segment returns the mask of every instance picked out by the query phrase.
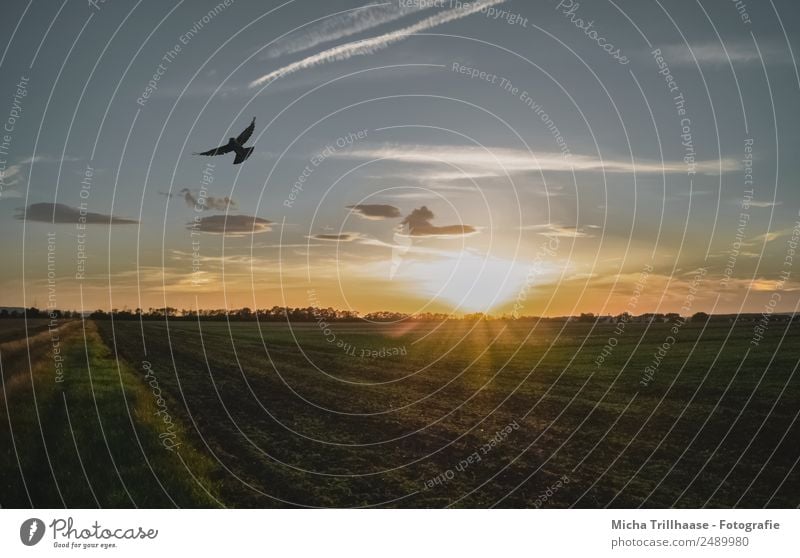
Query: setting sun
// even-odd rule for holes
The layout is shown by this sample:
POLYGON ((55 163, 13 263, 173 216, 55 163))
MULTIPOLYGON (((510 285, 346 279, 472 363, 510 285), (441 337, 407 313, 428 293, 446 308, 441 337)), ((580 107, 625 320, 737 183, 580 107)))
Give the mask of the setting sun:
POLYGON ((442 300, 451 304, 455 312, 486 312, 515 298, 525 285, 527 270, 520 262, 480 254, 472 250, 465 249, 459 252, 440 252, 429 258, 409 257, 399 265, 393 280, 405 282, 411 290, 428 301, 442 300))

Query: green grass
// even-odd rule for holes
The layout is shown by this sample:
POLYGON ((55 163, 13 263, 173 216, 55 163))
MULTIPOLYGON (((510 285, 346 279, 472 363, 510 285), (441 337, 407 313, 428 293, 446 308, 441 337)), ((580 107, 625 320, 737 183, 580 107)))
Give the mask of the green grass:
MULTIPOLYGON (((123 361, 117 362, 109 348, 99 337, 94 323, 88 321, 84 330, 77 324, 61 335, 61 353, 64 357, 64 381, 57 383, 52 352, 41 348, 32 352, 34 359, 29 369, 27 361, 3 361, 4 404, 0 403, 2 418, 0 430, 0 470, 3 476, 0 503, 3 507, 131 507, 212 506, 216 501, 207 492, 215 493, 217 483, 210 479, 213 463, 186 443, 174 451, 166 450, 158 436, 164 432, 164 425, 154 413, 158 410, 151 388, 142 381, 142 373, 123 361)), ((176 439, 185 440, 185 431, 180 426, 175 432, 176 439)))

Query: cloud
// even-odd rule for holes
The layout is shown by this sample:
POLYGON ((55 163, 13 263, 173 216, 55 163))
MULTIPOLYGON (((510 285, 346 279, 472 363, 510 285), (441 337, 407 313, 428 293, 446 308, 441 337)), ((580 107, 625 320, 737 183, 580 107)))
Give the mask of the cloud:
POLYGON ((11 189, 6 189, 4 187, 0 189, 0 201, 7 199, 18 199, 23 197, 22 193, 17 190, 11 189))
MULTIPOLYGON (((493 178, 498 176, 497 170, 487 170, 482 172, 477 169, 470 169, 466 172, 458 170, 448 170, 429 168, 421 175, 418 170, 384 173, 377 175, 372 175, 367 177, 376 180, 396 179, 407 180, 422 180, 429 183, 440 183, 444 182, 469 181, 485 178, 493 178)), ((474 186, 451 186, 446 187, 456 189, 474 189, 474 186)), ((429 160, 428 163, 434 162, 429 160)))
POLYGON ((325 241, 336 242, 349 242, 357 240, 361 238, 360 233, 352 232, 344 232, 346 233, 332 234, 325 233, 317 234, 313 235, 307 238, 325 241))
MULTIPOLYGON (((775 292, 776 288, 776 280, 761 277, 754 279, 739 279, 733 280, 735 286, 759 292, 775 292)), ((791 280, 785 282, 781 288, 782 291, 794 292, 800 290, 800 287, 798 286, 796 281, 791 280)))
POLYGON ((312 68, 328 62, 345 60, 354 56, 371 54, 385 48, 394 43, 404 40, 413 34, 462 18, 504 1, 505 0, 478 0, 447 11, 443 11, 404 28, 373 37, 336 46, 287 65, 271 72, 251 82, 250 87, 257 87, 286 75, 302 70, 312 68))
MULTIPOLYGON (((566 159, 561 152, 543 153, 531 153, 523 149, 500 147, 485 148, 476 146, 448 145, 386 144, 374 146, 366 146, 336 153, 335 157, 362 160, 385 159, 413 164, 443 165, 448 164, 457 167, 447 174, 450 178, 471 179, 533 171, 604 171, 608 173, 668 173, 686 173, 687 167, 683 161, 665 161, 618 159, 601 159, 595 156, 573 154, 566 159)), ((714 174, 740 170, 740 162, 732 157, 718 160, 697 161, 696 167, 697 173, 714 174)), ((428 178, 427 170, 419 170, 421 178, 428 178)))
MULTIPOLYGON (((46 155, 37 155, 37 156, 25 158, 14 164, 8 166, 4 169, 0 171, 0 183, 5 187, 13 186, 20 182, 22 175, 22 171, 28 166, 35 163, 46 163, 69 162, 74 162, 80 160, 77 158, 66 156, 62 159, 53 157, 46 155)), ((18 197, 13 195, 3 194, 7 197, 18 197)))
POLYGON ((755 201, 750 201, 749 204, 752 207, 762 208, 775 207, 783 204, 779 201, 777 202, 755 201))
POLYGON ((395 193, 385 194, 385 197, 402 200, 429 200, 437 198, 432 192, 424 191, 420 192, 411 192, 395 193))
POLYGON ((409 236, 418 237, 424 236, 429 237, 438 237, 461 236, 477 233, 477 229, 469 225, 459 225, 437 226, 430 224, 434 217, 434 213, 425 206, 415 209, 401 222, 401 225, 407 225, 409 236))
POLYGON ((45 202, 31 204, 25 208, 19 208, 16 218, 21 220, 50 223, 68 223, 73 224, 78 223, 114 225, 125 224, 139 224, 137 220, 129 219, 105 214, 90 212, 81 212, 81 210, 61 203, 54 203, 45 202))
POLYGON ((230 197, 218 197, 208 196, 197 198, 189 189, 185 188, 179 193, 183 194, 186 205, 191 208, 202 211, 215 210, 222 211, 235 210, 238 206, 236 202, 230 197))
MULTIPOLYGON (((519 228, 523 230, 533 231, 548 237, 581 238, 595 236, 587 233, 583 230, 573 226, 568 226, 550 223, 552 224, 528 225, 519 228)), ((590 225, 591 228, 598 228, 594 225, 590 225)))
POLYGON ((754 237, 747 242, 742 243, 748 246, 754 246, 759 245, 764 243, 768 243, 787 235, 792 232, 792 228, 783 229, 769 232, 754 237))
MULTIPOLYGON (((752 41, 725 41, 724 49, 722 44, 717 42, 711 43, 702 43, 694 45, 674 44, 661 47, 662 53, 667 61, 674 65, 695 65, 695 58, 699 64, 721 65, 730 63, 747 64, 760 64, 759 51, 752 41)), ((777 44, 769 43, 759 43, 759 48, 766 63, 789 62, 788 51, 777 44)))
POLYGON ((394 206, 386 204, 358 204, 345 206, 367 220, 379 220, 393 218, 398 218, 402 216, 399 209, 394 206))
POLYGON ((430 8, 424 3, 418 3, 414 6, 403 6, 393 3, 377 5, 367 5, 328 18, 300 32, 294 33, 280 40, 268 49, 265 54, 265 58, 275 58, 285 55, 301 52, 322 44, 344 38, 382 25, 416 12, 430 8))
POLYGON ((12 186, 18 183, 20 174, 23 169, 23 163, 17 163, 19 164, 8 165, 4 170, 0 171, 0 180, 4 187, 12 186))
POLYGON ((237 237, 272 231, 271 230, 272 221, 253 216, 243 215, 212 215, 206 217, 198 218, 187 223, 186 228, 190 230, 237 237))

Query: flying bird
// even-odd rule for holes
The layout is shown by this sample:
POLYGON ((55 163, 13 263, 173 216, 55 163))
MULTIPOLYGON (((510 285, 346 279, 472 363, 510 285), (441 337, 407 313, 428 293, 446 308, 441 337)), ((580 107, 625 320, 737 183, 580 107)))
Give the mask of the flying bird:
POLYGON ((255 129, 255 116, 249 126, 235 138, 231 137, 226 145, 221 146, 204 152, 194 153, 194 155, 209 156, 214 156, 226 154, 234 151, 236 154, 233 164, 239 164, 245 161, 252 153, 255 147, 244 147, 244 144, 248 141, 255 129))

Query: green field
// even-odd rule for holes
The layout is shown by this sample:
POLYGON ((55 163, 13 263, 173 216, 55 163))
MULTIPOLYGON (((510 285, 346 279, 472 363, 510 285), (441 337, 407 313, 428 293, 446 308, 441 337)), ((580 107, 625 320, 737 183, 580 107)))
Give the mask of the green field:
MULTIPOLYGON (((38 486, 34 505, 93 506, 92 492, 112 495, 100 505, 271 507, 275 506, 524 507, 796 507, 800 502, 799 446, 800 385, 795 375, 800 353, 800 325, 772 324, 757 347, 750 345, 754 324, 690 323, 682 327, 646 386, 640 380, 670 332, 668 324, 629 324, 622 335, 614 335, 614 325, 490 321, 386 324, 333 322, 325 332, 316 323, 194 322, 89 321, 91 359, 100 359, 104 401, 96 412, 86 380, 86 358, 76 353, 64 381, 51 396, 37 399, 40 413, 57 415, 43 428, 48 449, 57 447, 60 463, 75 461, 76 449, 91 456, 65 478, 55 466, 55 478, 70 489, 61 502, 46 461, 42 466, 42 442, 27 392, 13 394, 7 409, 17 449, 23 456, 23 473, 38 486), (163 443, 165 413, 175 425, 168 450, 163 443), (71 419, 74 443, 63 420, 65 402, 77 412, 71 419), (595 362, 611 336, 616 345, 599 367, 595 362), (132 398, 141 411, 129 417, 124 403, 132 398), (114 428, 98 432, 107 412, 114 428), (121 459, 125 468, 117 474, 111 464, 121 459), (154 403, 154 385, 164 399, 154 403)), ((28 506, 5 426, 3 437, 3 507, 28 506)), ((44 360, 35 375, 52 384, 51 362, 44 360)), ((5 386, 14 381, 4 369, 5 386)))
POLYGON ((165 450, 160 438, 163 428, 154 414, 158 409, 152 396, 138 375, 125 362, 116 360, 99 337, 95 324, 75 321, 61 326, 52 337, 45 331, 29 339, 30 351, 20 351, 18 340, 0 344, 3 378, 0 405, 4 423, 0 430, 0 470, 3 476, 0 503, 3 507, 161 507, 215 505, 215 483, 206 476, 212 469, 211 461, 189 448, 180 455, 165 450), (188 465, 194 466, 194 476, 188 473, 188 465))

